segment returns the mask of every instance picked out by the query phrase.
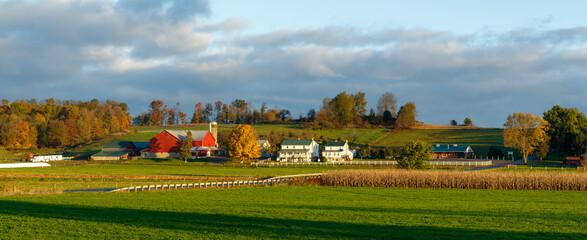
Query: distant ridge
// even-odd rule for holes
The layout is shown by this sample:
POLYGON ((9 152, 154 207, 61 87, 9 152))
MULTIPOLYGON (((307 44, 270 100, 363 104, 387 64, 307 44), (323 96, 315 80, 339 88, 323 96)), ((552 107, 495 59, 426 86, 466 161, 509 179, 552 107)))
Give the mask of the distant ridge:
POLYGON ((450 129, 485 129, 484 127, 472 126, 459 126, 445 125, 441 125, 427 124, 420 122, 416 122, 416 123, 411 129, 431 130, 435 130, 450 129))

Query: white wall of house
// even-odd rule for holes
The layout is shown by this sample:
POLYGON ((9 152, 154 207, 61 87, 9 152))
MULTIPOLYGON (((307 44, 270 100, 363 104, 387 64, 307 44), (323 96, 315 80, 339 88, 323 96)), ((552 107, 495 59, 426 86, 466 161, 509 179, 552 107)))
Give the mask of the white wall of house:
POLYGON ((294 152, 290 151, 283 152, 279 152, 278 161, 301 162, 311 162, 313 158, 319 158, 319 144, 312 140, 311 144, 307 145, 282 145, 281 148, 283 150, 299 150, 294 152))
POLYGON ((328 162, 329 161, 342 161, 345 159, 345 155, 348 159, 352 160, 354 156, 354 154, 349 148, 348 143, 344 143, 346 144, 343 146, 327 146, 325 147, 325 151, 323 151, 322 156, 326 158, 328 162))

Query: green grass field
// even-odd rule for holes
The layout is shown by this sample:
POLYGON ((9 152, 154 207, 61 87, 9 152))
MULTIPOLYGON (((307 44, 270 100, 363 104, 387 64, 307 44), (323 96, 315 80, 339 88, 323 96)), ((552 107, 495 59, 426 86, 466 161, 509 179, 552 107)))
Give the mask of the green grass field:
MULTIPOLYGON (((356 130, 359 135, 355 144, 362 146, 369 144, 376 147, 402 147, 409 141, 413 139, 420 139, 432 144, 464 144, 471 145, 478 155, 486 155, 490 146, 501 147, 504 151, 511 150, 504 147, 503 140, 503 129, 446 129, 442 130, 434 129, 420 130, 400 130, 388 135, 389 129, 385 128, 361 128, 356 130)), ((309 130, 304 129, 303 124, 261 124, 253 126, 261 137, 266 136, 272 130, 287 133, 291 132, 295 133, 304 132, 315 135, 316 137, 323 136, 328 139, 332 140, 339 139, 347 139, 351 130, 347 129, 309 130)), ((162 127, 132 127, 138 131, 137 133, 126 135, 121 138, 122 140, 141 141, 147 141, 154 136, 160 131, 168 128, 162 127)), ((232 129, 233 125, 226 125, 222 124, 218 126, 219 131, 232 129)), ((197 126, 189 129, 208 129, 208 126, 197 126)), ((171 127, 168 129, 182 129, 178 127, 171 127)))
POLYGON ((206 189, 157 192, 45 195, 0 197, 0 233, 3 239, 217 239, 533 239, 587 239, 587 192, 523 191, 443 189, 411 189, 302 186, 282 186, 232 189, 206 189))
MULTIPOLYGON (((183 161, 175 159, 148 160, 141 159, 119 164, 93 164, 73 166, 64 166, 56 165, 52 167, 40 168, 26 168, 0 169, 0 193, 21 193, 87 189, 126 187, 135 185, 188 183, 235 180, 247 180, 263 178, 274 176, 299 174, 341 170, 365 168, 364 166, 301 166, 279 167, 258 167, 234 166, 208 165, 208 162, 191 162, 185 165, 183 161)), ((70 161, 61 164, 75 163, 70 161)))

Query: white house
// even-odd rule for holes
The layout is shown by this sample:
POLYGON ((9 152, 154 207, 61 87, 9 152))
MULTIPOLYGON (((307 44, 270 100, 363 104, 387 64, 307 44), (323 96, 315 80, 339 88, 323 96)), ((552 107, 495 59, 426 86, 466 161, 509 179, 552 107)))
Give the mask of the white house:
POLYGON ((322 153, 322 157, 326 158, 327 161, 339 161, 352 160, 354 155, 353 151, 349 149, 348 141, 342 142, 330 142, 326 143, 325 148, 325 149, 322 153))
POLYGON ((281 145, 281 148, 278 153, 277 161, 288 162, 309 162, 318 160, 319 156, 319 144, 312 139, 310 140, 284 140, 281 145))
POLYGON ((261 158, 267 158, 271 157, 271 154, 267 152, 267 149, 271 147, 270 143, 266 140, 257 140, 258 145, 260 150, 261 156, 261 158))

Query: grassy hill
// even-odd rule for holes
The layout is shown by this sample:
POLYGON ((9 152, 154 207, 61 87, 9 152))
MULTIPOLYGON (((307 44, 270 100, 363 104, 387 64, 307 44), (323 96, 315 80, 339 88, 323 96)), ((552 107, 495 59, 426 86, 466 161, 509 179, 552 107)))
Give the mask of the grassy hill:
MULTIPOLYGON (((358 137, 354 145, 363 146, 369 145, 375 147, 400 147, 404 145, 409 141, 413 139, 420 139, 432 144, 448 144, 471 145, 478 155, 486 155, 489 147, 493 146, 502 148, 506 150, 503 143, 503 129, 472 127, 474 128, 446 126, 442 127, 437 125, 419 125, 417 129, 395 130, 390 132, 389 128, 359 128, 354 130, 346 129, 311 130, 305 129, 303 124, 259 124, 253 126, 261 138, 267 136, 271 131, 282 132, 294 136, 303 135, 316 137, 316 139, 322 136, 330 140, 340 139, 344 140, 349 138, 351 131, 357 131, 358 137)), ((121 140, 142 141, 147 141, 163 129, 189 129, 204 130, 208 129, 208 125, 198 125, 200 126, 180 127, 176 126, 168 127, 133 127, 137 132, 123 136, 121 140)), ((222 124, 218 126, 218 131, 233 129, 234 125, 222 124)))
MULTIPOLYGON (((373 128, 341 129, 315 130, 305 129, 303 122, 290 124, 261 124, 253 125, 260 137, 264 138, 272 131, 283 133, 286 137, 295 138, 295 136, 309 136, 317 139, 322 136, 330 140, 343 139, 350 139, 350 135, 357 134, 357 139, 353 146, 363 147, 369 145, 375 147, 400 147, 412 139, 420 139, 432 144, 448 144, 471 145, 479 156, 485 156, 490 146, 501 147, 504 151, 508 150, 503 145, 503 129, 470 127, 448 126, 418 124, 417 129, 397 130, 390 131, 390 129, 381 127, 373 128)), ((108 136, 102 139, 65 150, 47 150, 21 151, 45 154, 68 152, 80 159, 86 159, 91 155, 97 153, 106 142, 115 140, 148 141, 164 129, 173 129, 178 130, 182 129, 205 130, 210 129, 206 123, 197 125, 177 126, 158 126, 152 127, 134 126, 125 134, 108 136)), ((0 148, 0 160, 11 159, 18 159, 19 155, 0 148)), ((230 130, 236 125, 228 124, 220 124, 217 131, 230 130)))

